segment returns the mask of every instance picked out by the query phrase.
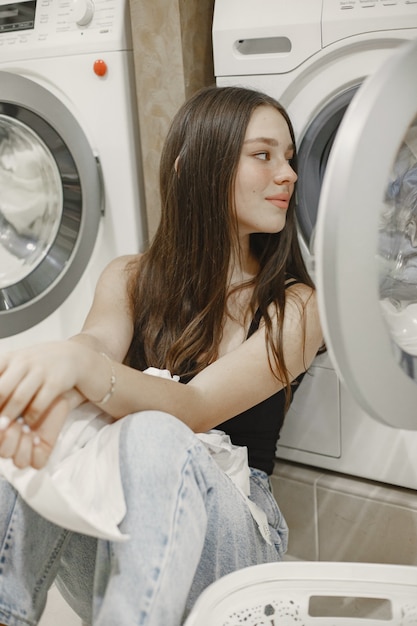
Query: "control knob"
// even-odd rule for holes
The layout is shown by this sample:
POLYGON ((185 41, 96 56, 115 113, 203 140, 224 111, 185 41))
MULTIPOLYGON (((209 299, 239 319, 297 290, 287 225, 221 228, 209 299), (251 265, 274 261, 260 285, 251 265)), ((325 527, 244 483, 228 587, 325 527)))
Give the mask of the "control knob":
POLYGON ((94 4, 93 0, 73 0, 72 5, 72 10, 73 18, 77 25, 81 26, 85 26, 89 24, 93 18, 94 12, 94 4))

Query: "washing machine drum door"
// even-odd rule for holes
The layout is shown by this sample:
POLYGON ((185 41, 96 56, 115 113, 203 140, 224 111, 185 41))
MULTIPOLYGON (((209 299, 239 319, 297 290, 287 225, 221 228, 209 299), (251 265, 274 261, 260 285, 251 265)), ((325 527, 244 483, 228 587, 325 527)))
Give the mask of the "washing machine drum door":
POLYGON ((343 381, 368 414, 394 427, 417 430, 417 82, 415 78, 417 63, 417 40, 400 49, 380 70, 366 80, 353 99, 338 130, 325 173, 319 205, 315 248, 316 258, 316 275, 322 324, 330 354, 343 381))
POLYGON ((50 92, 38 84, 21 76, 0 71, 0 337, 10 336, 32 327, 56 310, 71 292, 84 272, 96 240, 101 215, 102 191, 98 162, 80 125, 65 105, 50 92))

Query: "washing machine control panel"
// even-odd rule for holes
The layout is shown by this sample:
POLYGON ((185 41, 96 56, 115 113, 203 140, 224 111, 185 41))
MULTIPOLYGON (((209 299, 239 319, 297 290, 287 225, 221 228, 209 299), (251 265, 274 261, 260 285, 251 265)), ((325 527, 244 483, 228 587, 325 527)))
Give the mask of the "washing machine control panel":
POLYGON ((323 0, 322 25, 322 37, 323 47, 352 36, 361 35, 366 32, 372 33, 413 28, 417 28, 417 0, 323 0))
POLYGON ((66 55, 70 51, 79 53, 86 52, 131 49, 130 24, 128 18, 128 0, 22 0, 13 2, 0 0, 0 61, 6 61, 40 57, 66 55))

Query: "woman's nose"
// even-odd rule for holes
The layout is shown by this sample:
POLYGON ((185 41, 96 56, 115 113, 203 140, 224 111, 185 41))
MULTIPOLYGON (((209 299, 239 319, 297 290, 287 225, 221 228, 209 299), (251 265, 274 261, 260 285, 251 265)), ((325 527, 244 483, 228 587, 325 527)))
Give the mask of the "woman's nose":
POLYGON ((297 180, 298 177, 296 173, 288 162, 284 163, 286 164, 280 166, 276 171, 274 176, 274 180, 279 184, 287 182, 294 184, 297 180))

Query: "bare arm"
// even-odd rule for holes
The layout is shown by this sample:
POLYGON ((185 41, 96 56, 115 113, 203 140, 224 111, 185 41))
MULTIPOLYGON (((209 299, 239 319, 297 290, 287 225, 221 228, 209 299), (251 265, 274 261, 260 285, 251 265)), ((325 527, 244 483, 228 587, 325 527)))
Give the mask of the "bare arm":
POLYGON ((123 257, 111 262, 105 270, 98 282, 92 307, 81 332, 69 340, 33 346, 13 352, 0 355, 0 456, 13 459, 17 467, 25 467, 30 464, 36 467, 42 467, 49 456, 69 411, 88 400, 76 385, 77 371, 87 377, 94 374, 83 369, 84 352, 99 355, 103 351, 114 359, 122 361, 129 347, 133 330, 127 298, 127 278, 126 265, 133 257, 123 257), (33 430, 28 433, 26 427, 15 419, 22 414, 30 425, 33 430))
MULTIPOLYGON (((283 387, 271 371, 265 344, 265 332, 263 327, 236 349, 224 355, 199 374, 187 385, 153 377, 121 364, 129 347, 133 328, 126 295, 126 259, 114 261, 105 271, 98 285, 92 308, 81 333, 67 341, 47 344, 41 350, 33 348, 16 354, 0 356, 0 400, 2 413, 12 419, 22 414, 35 431, 39 429, 43 438, 51 432, 56 436, 56 423, 65 417, 67 394, 77 391, 85 398, 96 403, 105 396, 109 389, 112 368, 116 377, 114 392, 103 408, 116 419, 148 408, 169 412, 198 432, 205 431, 265 399, 283 387), (102 351, 111 356, 112 364, 103 356, 102 351), (54 422, 54 428, 49 427, 50 422, 54 422)), ((289 297, 284 320, 284 351, 287 366, 293 379, 310 365, 322 341, 315 294, 306 286, 298 285, 290 289, 296 291, 306 306, 300 308, 289 297)), ((27 452, 18 459, 22 466, 32 457, 27 452)), ((51 447, 56 439, 47 437, 47 442, 51 447)), ((3 444, 0 444, 0 454, 4 455, 3 444)), ((23 441, 28 448, 27 436, 23 441)))
MULTIPOLYGON (((196 432, 203 432, 251 407, 280 390, 283 386, 271 372, 265 342, 265 332, 262 326, 251 338, 207 367, 186 385, 179 385, 171 381, 154 378, 114 362, 114 369, 117 380, 114 393, 106 405, 106 411, 117 418, 145 409, 155 409, 169 412, 186 423, 196 432)), ((318 314, 316 297, 307 286, 298 285, 296 289, 305 305, 302 311, 291 298, 287 304, 284 325, 285 344, 284 349, 285 360, 293 380, 310 365, 322 342, 322 336, 318 314)), ((97 354, 91 352, 85 356, 91 370, 101 372, 100 376, 85 378, 79 382, 79 388, 89 399, 103 397, 110 375, 109 364, 97 354)))
POLYGON ((126 355, 133 335, 133 326, 127 296, 127 286, 128 276, 127 265, 133 257, 118 257, 106 267, 97 284, 93 303, 80 333, 71 338, 71 341, 81 344, 99 352, 104 352, 117 361, 122 362, 126 355))
MULTIPOLYGON (((105 411, 116 418, 147 409, 161 410, 171 413, 191 427, 196 432, 203 432, 265 399, 281 389, 284 385, 271 373, 265 342, 265 331, 262 326, 251 338, 207 367, 187 385, 148 376, 116 361, 112 364, 116 381, 113 395, 105 405, 105 411)), ((284 325, 284 349, 286 363, 293 379, 310 365, 322 341, 315 294, 307 287, 299 285, 295 288, 305 305, 302 310, 291 298, 287 304, 284 325)), ((109 389, 112 370, 109 361, 85 342, 65 346, 66 360, 72 364, 73 377, 71 383, 90 401, 95 402, 104 397, 109 389)), ((40 392, 31 407, 31 415, 37 420, 50 401, 50 390, 46 389, 44 393, 40 392)), ((96 322, 89 334, 96 342, 103 331, 103 339, 99 342, 100 350, 104 343, 106 324, 96 322)))

